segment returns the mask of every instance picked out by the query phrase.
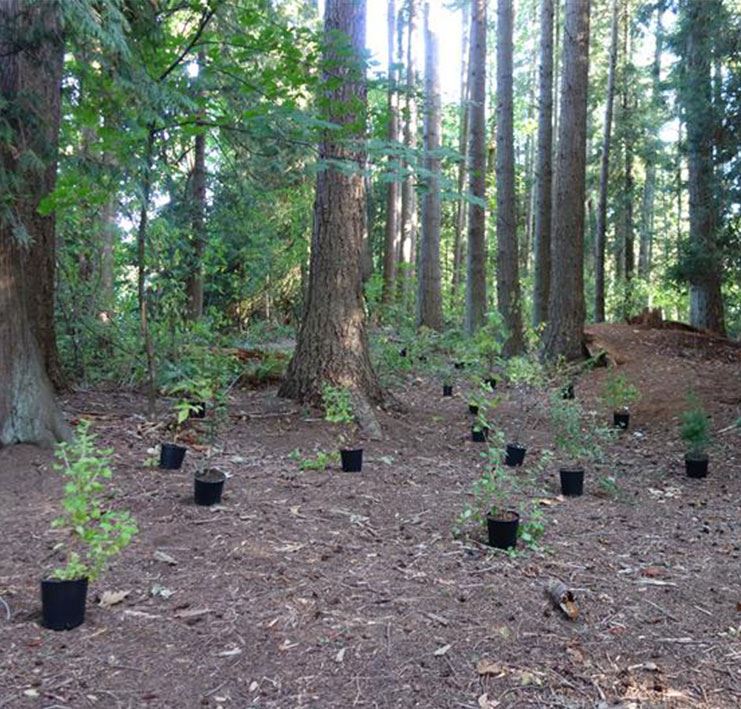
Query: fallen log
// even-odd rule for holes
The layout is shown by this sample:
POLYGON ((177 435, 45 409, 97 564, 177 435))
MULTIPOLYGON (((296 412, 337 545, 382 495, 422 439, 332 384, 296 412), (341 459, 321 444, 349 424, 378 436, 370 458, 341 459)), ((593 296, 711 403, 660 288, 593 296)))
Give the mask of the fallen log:
POLYGON ((554 605, 558 608, 571 620, 576 620, 579 614, 579 610, 573 593, 564 583, 556 579, 550 579, 545 585, 544 589, 547 595, 554 605))

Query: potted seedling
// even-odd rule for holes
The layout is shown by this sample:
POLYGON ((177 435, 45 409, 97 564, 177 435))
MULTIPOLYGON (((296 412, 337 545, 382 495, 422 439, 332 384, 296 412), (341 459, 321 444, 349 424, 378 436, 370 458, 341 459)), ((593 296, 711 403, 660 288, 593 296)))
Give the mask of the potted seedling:
POLYGON ((708 416, 697 397, 691 396, 689 400, 689 408, 682 413, 680 432, 681 436, 687 447, 687 452, 685 456, 685 465, 687 475, 692 478, 703 478, 707 476, 709 459, 707 453, 707 448, 710 442, 710 424, 708 416))
POLYGON ((470 393, 467 400, 469 413, 475 416, 478 415, 479 411, 485 410, 488 406, 487 391, 487 385, 482 380, 479 384, 477 389, 470 393))
POLYGON ((473 484, 472 491, 474 499, 472 504, 467 505, 457 519, 458 530, 472 522, 479 528, 485 523, 487 529, 489 546, 500 549, 511 549, 516 548, 520 515, 506 504, 510 493, 511 482, 505 468, 499 463, 495 463, 473 484))
POLYGON ((513 439, 506 447, 505 464, 512 467, 518 467, 523 464, 527 449, 520 441, 522 431, 528 424, 531 416, 540 400, 539 392, 545 385, 545 374, 542 366, 534 357, 521 356, 511 358, 506 364, 506 375, 508 382, 512 385, 519 414, 518 423, 513 433, 513 439))
POLYGON ((482 378, 492 391, 496 389, 497 382, 496 371, 498 361, 501 351, 504 328, 503 322, 497 310, 487 313, 487 323, 477 330, 473 343, 473 347, 480 364, 482 378))
POLYGON ((638 400, 639 394, 637 387, 630 383, 625 375, 616 373, 607 378, 603 391, 602 397, 606 405, 612 409, 613 413, 613 423, 615 427, 622 430, 626 430, 629 426, 630 416, 629 406, 638 400))
POLYGON ((363 449, 350 447, 355 431, 355 417, 353 411, 351 395, 350 391, 341 387, 335 387, 328 384, 323 387, 323 402, 325 410, 325 419, 329 422, 340 426, 339 440, 342 471, 347 472, 361 472, 362 468, 363 449))
POLYGON ((472 441, 483 443, 487 441, 488 435, 491 427, 487 417, 487 405, 478 409, 475 420, 472 426, 472 441))
POLYGON ((137 531, 137 526, 128 512, 110 510, 109 503, 111 495, 108 484, 112 476, 110 464, 112 450, 98 450, 95 446, 95 437, 90 431, 89 422, 83 421, 77 428, 75 438, 70 442, 57 445, 55 469, 61 472, 65 480, 63 491, 62 514, 52 522, 52 527, 66 533, 65 539, 54 548, 64 550, 66 558, 64 565, 54 569, 50 577, 41 580, 42 626, 54 630, 69 630, 84 623, 88 584, 100 577, 112 560, 130 543, 137 531))
POLYGON ((583 494, 584 480, 584 464, 599 457, 602 451, 602 441, 609 438, 610 430, 598 427, 592 422, 588 421, 579 403, 574 400, 566 400, 557 392, 551 399, 550 418, 555 444, 562 461, 562 466, 559 470, 562 495, 567 496, 579 496, 583 494))

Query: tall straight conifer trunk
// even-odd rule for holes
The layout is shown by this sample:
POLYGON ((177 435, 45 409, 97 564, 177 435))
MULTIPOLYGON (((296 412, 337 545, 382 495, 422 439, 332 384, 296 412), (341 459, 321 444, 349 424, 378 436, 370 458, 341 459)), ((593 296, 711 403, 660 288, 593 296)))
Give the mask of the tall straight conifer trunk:
POLYGON ((685 116, 687 135, 690 238, 691 250, 688 266, 690 301, 690 322, 695 327, 725 334, 724 311, 721 289, 721 260, 717 244, 719 221, 718 194, 713 156, 713 139, 716 129, 712 98, 712 38, 710 34, 714 12, 718 12, 715 0, 684 0, 680 5, 680 21, 683 26, 682 58, 685 65, 679 94, 685 116))
POLYGON ((537 164, 535 190, 534 265, 533 323, 536 327, 547 320, 548 299, 550 287, 550 256, 553 176, 552 171, 553 129, 553 32, 554 10, 553 0, 541 0, 540 35, 539 98, 537 164))
POLYGON ((470 204, 468 226, 467 279, 465 322, 466 333, 472 334, 485 323, 487 307, 486 284, 486 209, 483 205, 486 199, 486 180, 487 158, 486 135, 486 23, 487 12, 486 0, 473 0, 471 19, 469 75, 470 98, 469 115, 469 191, 479 202, 470 204))
POLYGON ((317 177, 309 283, 306 306, 295 351, 278 395, 304 401, 319 402, 324 383, 348 388, 359 402, 381 401, 382 393, 369 359, 361 268, 366 191, 363 170, 365 163, 365 120, 367 104, 367 89, 362 55, 365 47, 365 1, 327 0, 325 11, 325 36, 327 41, 323 57, 324 93, 319 100, 324 117, 341 129, 325 132, 320 147, 320 160, 324 163, 317 177), (338 161, 349 169, 337 169, 338 161))
POLYGON ((497 11, 497 93, 496 150, 497 218, 497 294, 498 308, 509 335, 503 346, 503 355, 508 356, 519 354, 524 348, 522 325, 519 273, 519 261, 517 231, 517 208, 515 186, 513 107, 513 0, 498 0, 497 11))
POLYGON ((618 0, 612 0, 611 19, 611 34, 608 73, 607 93, 606 102, 600 166, 600 177, 595 242, 595 322, 601 322, 605 321, 605 260, 607 221, 607 203, 609 179, 609 162, 614 105, 615 85, 615 76, 617 64, 619 15, 618 14, 618 0))
POLYGON ((583 269, 584 251, 586 132, 590 10, 589 0, 565 0, 565 29, 563 35, 563 63, 561 87, 561 110, 556 168, 556 193, 554 227, 552 235, 552 261, 548 321, 543 340, 543 354, 546 359, 564 358, 570 361, 583 357, 583 328, 585 316, 583 269))
MULTIPOLYGON (((401 184, 393 178, 387 185, 386 213, 383 272, 383 302, 387 304, 393 300, 396 276, 396 270, 401 230, 401 184)), ((389 115, 388 124, 388 139, 391 144, 398 144, 400 118, 399 114, 398 73, 395 54, 397 29, 397 17, 395 0, 388 0, 387 16, 388 76, 387 103, 389 115)), ((392 154, 389 158, 389 163, 392 167, 399 159, 392 154)), ((395 170, 391 170, 391 178, 395 170)))
POLYGON ((422 228, 419 259, 417 311, 417 326, 425 326, 438 331, 443 329, 440 258, 441 203, 440 186, 441 161, 439 153, 441 145, 442 114, 438 60, 439 47, 438 29, 432 16, 435 11, 427 1, 424 8, 425 58, 425 104, 424 127, 425 168, 426 174, 422 208, 422 228))
POLYGON ((9 185, 7 208, 0 216, 0 446, 22 442, 48 445, 67 436, 69 431, 55 400, 47 369, 56 369, 56 346, 53 331, 54 248, 55 228, 53 217, 42 217, 38 212, 39 203, 55 187, 56 157, 60 118, 60 102, 63 47, 58 6, 31 6, 20 0, 0 0, 0 97, 13 109, 6 120, 8 134, 0 144, 0 167, 9 185), (42 164, 41 169, 29 161, 32 152, 42 164))

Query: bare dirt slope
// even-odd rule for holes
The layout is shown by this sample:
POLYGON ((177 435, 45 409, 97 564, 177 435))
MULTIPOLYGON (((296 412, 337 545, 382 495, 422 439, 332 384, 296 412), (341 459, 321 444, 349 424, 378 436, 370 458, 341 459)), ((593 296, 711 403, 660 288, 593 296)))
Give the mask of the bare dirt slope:
MULTIPOLYGON (((729 428, 740 414, 741 360, 738 347, 685 332, 605 325, 591 333, 619 357, 621 365, 644 394, 634 411, 631 430, 611 447, 609 467, 589 472, 584 497, 565 500, 558 495, 555 469, 538 474, 546 527, 542 549, 510 558, 471 540, 454 540, 450 530, 483 466, 480 445, 471 443, 464 399, 439 397, 439 384, 411 377, 395 394, 409 407, 405 414, 382 414, 386 440, 367 444, 364 473, 302 472, 288 456, 293 449, 333 448, 333 432, 316 414, 274 397, 274 390, 237 393, 212 461, 230 474, 222 507, 207 510, 192 505, 192 474, 204 451, 190 450, 183 471, 167 472, 143 465, 163 433, 143 421, 143 397, 125 392, 79 392, 63 401, 69 416, 90 418, 103 443, 115 449, 117 504, 130 508, 138 520, 141 534, 112 570, 92 588, 86 624, 70 632, 56 633, 39 628, 38 578, 55 563, 59 533, 49 528, 61 487, 48 453, 24 446, 0 450, 0 595, 9 611, 0 603, 0 707, 451 707, 732 707, 741 705, 741 475, 740 434, 730 429, 716 435, 709 478, 698 482, 685 477, 676 423, 688 387, 694 388, 709 407, 715 432, 729 428), (542 595, 542 582, 555 575, 575 589, 581 615, 575 623, 565 619, 542 595), (129 591, 123 602, 106 609, 94 602, 105 591, 129 591), (599 484, 607 474, 617 477, 619 489, 615 495, 599 484)), ((525 430, 529 464, 549 442, 541 417, 534 416, 525 430)), ((577 380, 576 395, 593 407, 607 370, 596 369, 577 380)), ((494 414, 497 425, 511 432, 520 413, 506 401, 494 414)))

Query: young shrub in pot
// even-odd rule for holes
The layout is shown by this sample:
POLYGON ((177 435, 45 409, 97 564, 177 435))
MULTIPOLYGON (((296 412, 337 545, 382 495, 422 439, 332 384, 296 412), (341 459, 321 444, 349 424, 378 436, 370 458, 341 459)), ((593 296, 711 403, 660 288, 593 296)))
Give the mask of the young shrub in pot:
POLYGON ((361 472, 363 451, 362 447, 351 447, 351 442, 355 434, 355 418, 353 410, 351 394, 348 389, 325 384, 322 393, 325 412, 325 418, 328 422, 340 425, 339 444, 343 472, 361 472))
POLYGON ((506 449, 505 464, 511 467, 517 467, 523 464, 527 449, 520 442, 521 431, 528 425, 531 415, 540 402, 540 392, 545 388, 546 380, 544 368, 536 358, 526 356, 512 357, 507 363, 506 376, 514 390, 520 415, 519 423, 514 432, 513 440, 507 444, 506 449))
POLYGON ((602 398, 605 403, 613 412, 613 424, 617 429, 625 430, 629 427, 630 414, 629 407, 640 398, 639 390, 632 384, 623 373, 615 373, 607 377, 602 394, 602 398))
POLYGON ((563 465, 559 470, 562 494, 566 496, 579 496, 583 494, 584 474, 584 464, 599 457, 602 452, 602 443, 612 437, 613 430, 599 427, 592 421, 588 421, 578 401, 563 399, 559 392, 552 394, 549 414, 555 445, 563 465))
POLYGON ((707 476, 709 460, 707 453, 707 448, 710 443, 710 426, 709 417, 696 396, 692 395, 689 398, 689 408, 682 413, 681 419, 680 434, 687 447, 687 452, 685 456, 685 464, 687 475, 692 478, 703 478, 707 476))
POLYGON ((113 560, 132 540, 138 530, 129 512, 109 510, 107 502, 110 498, 107 482, 113 477, 110 465, 111 449, 98 450, 88 422, 83 421, 78 427, 73 442, 59 444, 56 453, 58 462, 54 466, 65 478, 61 515, 53 521, 52 527, 66 531, 69 536, 56 547, 65 550, 66 560, 64 565, 53 570, 51 577, 41 580, 42 625, 53 630, 73 629, 84 621, 88 583, 96 580, 113 560))

